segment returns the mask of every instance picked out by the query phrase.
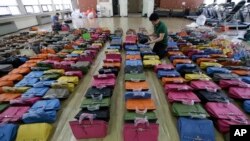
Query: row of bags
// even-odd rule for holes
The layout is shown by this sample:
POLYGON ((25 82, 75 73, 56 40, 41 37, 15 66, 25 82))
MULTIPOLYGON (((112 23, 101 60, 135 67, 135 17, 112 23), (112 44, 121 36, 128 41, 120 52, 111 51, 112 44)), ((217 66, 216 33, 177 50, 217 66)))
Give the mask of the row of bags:
POLYGON ((91 87, 87 91, 85 95, 85 99, 81 102, 81 110, 75 117, 76 121, 71 121, 69 122, 72 132, 76 139, 102 138, 104 138, 108 133, 108 123, 110 119, 110 113, 111 99, 116 82, 116 78, 119 72, 121 65, 117 66, 113 65, 108 66, 104 63, 110 62, 110 64, 115 63, 119 63, 121 64, 122 60, 120 52, 117 52, 113 50, 108 50, 104 52, 106 52, 103 66, 98 72, 100 73, 93 76, 93 79, 91 83, 91 87))
POLYGON ((142 68, 139 72, 135 73, 135 72, 125 72, 125 79, 124 77, 125 85, 125 92, 124 96, 126 101, 126 111, 124 117, 125 123, 123 127, 123 135, 124 141, 143 141, 141 140, 148 141, 157 141, 159 132, 159 126, 156 122, 157 118, 154 110, 156 110, 156 106, 152 98, 152 93, 146 80, 146 76, 143 70, 143 63, 144 65, 148 57, 148 60, 160 57, 157 56, 149 55, 141 55, 138 49, 132 49, 133 47, 137 48, 137 44, 129 44, 129 45, 125 43, 126 57, 125 68, 132 67, 142 68), (143 62, 142 59, 146 59, 143 62))
MULTIPOLYGON (((18 72, 10 74, 12 75, 23 76, 22 80, 15 84, 18 79, 13 79, 12 83, 14 87, 3 87, 2 90, 6 93, 1 94, 2 98, 6 95, 14 95, 17 97, 4 102, 8 102, 12 105, 9 108, 7 103, 6 106, 6 111, 2 105, 3 109, 1 115, 5 115, 1 118, 2 123, 12 122, 16 122, 21 120, 25 123, 33 123, 21 125, 17 131, 17 136, 16 140, 47 140, 52 132, 52 125, 46 123, 52 123, 56 121, 57 113, 61 106, 60 101, 56 98, 64 99, 68 97, 75 87, 79 82, 83 75, 82 71, 66 71, 63 69, 52 69, 46 66, 33 66, 35 67, 29 68, 31 72, 26 75, 24 74, 26 73, 20 74, 18 72), (44 79, 44 75, 52 75, 44 79), (56 75, 58 76, 51 76, 56 75), (44 100, 40 99, 43 98, 44 100)), ((74 54, 70 51, 64 52, 63 51, 53 55, 52 57, 48 54, 39 54, 36 56, 32 57, 30 61, 39 62, 38 60, 48 60, 49 56, 53 58, 56 55, 69 54, 67 55, 74 54)), ((7 136, 3 136, 8 140, 14 140, 16 132, 15 131, 17 128, 17 124, 11 133, 11 139, 7 136)), ((63 59, 69 58, 69 56, 64 56, 63 59)), ((5 126, 10 125, 8 124, 4 124, 5 126)))

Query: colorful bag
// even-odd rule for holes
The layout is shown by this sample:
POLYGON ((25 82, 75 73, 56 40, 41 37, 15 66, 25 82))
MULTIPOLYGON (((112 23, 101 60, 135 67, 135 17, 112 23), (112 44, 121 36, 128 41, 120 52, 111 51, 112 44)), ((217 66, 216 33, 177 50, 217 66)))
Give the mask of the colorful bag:
POLYGON ((143 65, 146 67, 155 67, 155 65, 157 65, 161 64, 161 61, 159 60, 143 60, 143 65))
POLYGON ((178 103, 173 103, 172 108, 172 112, 177 116, 183 117, 186 116, 184 117, 200 118, 204 118, 209 117, 209 116, 205 109, 203 108, 201 104, 196 104, 190 105, 178 103))
POLYGON ((243 121, 228 120, 217 120, 217 125, 218 129, 221 133, 225 133, 224 134, 229 132, 230 130, 230 126, 233 125, 244 125, 242 126, 246 125, 250 125, 250 121, 249 120, 243 121))
POLYGON ((92 98, 94 96, 95 97, 101 95, 103 96, 101 97, 111 97, 113 92, 113 89, 111 88, 99 88, 101 89, 97 88, 94 88, 90 87, 87 91, 85 95, 86 98, 92 98))
POLYGON ((165 92, 167 93, 171 91, 192 91, 193 90, 192 87, 188 86, 190 85, 184 84, 165 84, 164 87, 165 92))
POLYGON ((143 82, 125 82, 125 89, 129 91, 139 91, 148 90, 149 88, 149 86, 147 82, 145 81, 141 81, 143 82))
POLYGON ((126 60, 125 62, 125 66, 142 66, 142 61, 140 60, 126 60))
POLYGON ((90 62, 86 61, 78 61, 77 63, 73 64, 71 64, 72 69, 75 70, 79 70, 83 72, 85 75, 88 71, 90 66, 90 62))
POLYGON ((174 59, 173 62, 174 67, 176 64, 191 64, 193 62, 189 59, 174 59))
POLYGON ((170 61, 172 62, 176 59, 188 59, 188 57, 184 55, 173 55, 169 57, 170 61))
POLYGON ((250 74, 249 70, 232 70, 232 73, 236 74, 240 76, 249 76, 250 74))
POLYGON ((49 74, 45 74, 42 76, 40 78, 41 81, 54 80, 56 80, 61 77, 61 74, 57 73, 52 73, 54 74, 50 73, 49 74))
POLYGON ((155 123, 149 123, 147 119, 141 118, 137 118, 136 120, 135 118, 135 123, 126 123, 123 128, 123 137, 124 141, 156 141, 158 140, 159 130, 159 125, 155 123))
POLYGON ((28 111, 30 107, 16 107, 12 106, 14 107, 10 107, 5 110, 5 111, 0 114, 0 122, 16 122, 20 120, 22 118, 23 114, 27 112, 28 111))
POLYGON ((143 73, 143 66, 125 66, 125 73, 135 73, 136 74, 143 73))
POLYGON ((81 79, 83 76, 82 72, 80 71, 68 71, 64 73, 66 74, 64 75, 69 76, 76 76, 81 79))
POLYGON ((131 91, 127 91, 126 93, 125 91, 125 97, 126 101, 128 99, 147 99, 151 98, 151 92, 149 91, 141 91, 135 92, 131 91))
POLYGON ((64 99, 69 97, 70 93, 68 89, 66 88, 52 88, 50 89, 49 89, 43 97, 43 99, 64 99))
POLYGON ((195 64, 176 64, 175 68, 176 68, 177 71, 180 71, 184 69, 193 69, 197 67, 195 64))
POLYGON ((3 86, 3 91, 9 93, 7 92, 14 93, 22 93, 26 92, 29 88, 30 87, 11 87, 5 86, 4 88, 3 86))
POLYGON ((6 75, 0 78, 0 81, 19 81, 23 79, 23 76, 20 74, 10 74, 6 75))
POLYGON ((107 122, 110 120, 110 113, 109 109, 99 109, 95 110, 82 110, 79 112, 78 113, 75 117, 75 119, 78 119, 79 120, 81 115, 84 114, 90 114, 95 115, 95 120, 103 120, 107 122))
POLYGON ((24 78, 15 85, 15 87, 25 87, 34 86, 32 85, 40 80, 37 78, 26 77, 24 78))
POLYGON ((68 89, 69 92, 73 92, 75 89, 75 85, 72 83, 62 83, 54 82, 56 83, 52 83, 51 86, 53 88, 57 88, 55 89, 59 88, 63 88, 64 90, 64 88, 68 89))
POLYGON ((43 75, 43 71, 33 71, 31 72, 24 77, 27 78, 29 77, 32 78, 38 78, 42 76, 43 75))
POLYGON ((40 88, 31 88, 24 93, 22 94, 22 98, 26 98, 35 97, 35 96, 40 97, 44 96, 49 89, 48 87, 44 87, 40 88))
POLYGON ((239 79, 240 77, 238 75, 229 73, 230 74, 220 73, 214 73, 213 78, 214 81, 227 80, 239 79))
POLYGON ((175 67, 171 64, 158 64, 160 65, 156 65, 154 69, 155 72, 158 72, 160 70, 173 70, 174 68, 175 67))
POLYGON ((26 113, 22 116, 22 121, 25 123, 44 123, 42 122, 50 123, 54 123, 56 120, 56 115, 57 115, 56 111, 50 111, 36 110, 38 111, 33 111, 26 113))
POLYGON ((208 67, 222 67, 222 65, 218 63, 210 62, 201 62, 200 67, 202 69, 206 69, 208 67))
POLYGON ((144 109, 151 110, 155 110, 156 108, 154 101, 151 99, 128 99, 126 102, 126 109, 129 110, 146 110, 144 109))
POLYGON ((180 77, 163 77, 162 80, 163 84, 170 83, 178 84, 181 83, 185 83, 186 81, 184 78, 180 77))
POLYGON ((31 71, 30 68, 18 68, 13 70, 8 74, 27 74, 31 71))
POLYGON ((59 83, 72 83, 76 85, 79 83, 79 78, 76 76, 62 76, 56 81, 59 83))
POLYGON ((98 108, 97 109, 110 107, 111 101, 110 103, 110 98, 103 98, 102 95, 98 95, 100 96, 95 96, 90 99, 84 99, 81 104, 81 108, 83 109, 87 109, 89 110, 94 108, 94 109, 98 108))
POLYGON ((48 141, 50 136, 52 132, 53 126, 47 123, 36 123, 32 124, 26 124, 22 125, 19 127, 16 139, 18 141, 31 141, 35 140, 44 141, 48 141))
POLYGON ((106 68, 102 68, 98 71, 100 75, 101 74, 115 74, 115 76, 117 76, 119 72, 119 69, 115 68, 108 68, 104 69, 106 68))
POLYGON ((228 93, 229 97, 231 97, 237 99, 246 99, 246 100, 250 99, 250 88, 249 87, 245 88, 239 87, 230 87, 229 90, 229 95, 228 93))
POLYGON ((199 66, 201 63, 202 62, 217 62, 217 60, 216 59, 208 58, 200 58, 196 60, 196 62, 199 66))
POLYGON ((228 97, 223 91, 219 90, 215 92, 213 92, 205 90, 199 90, 198 92, 197 90, 197 95, 201 101, 205 103, 210 102, 222 102, 227 103, 231 101, 228 97))
POLYGON ((217 67, 208 67, 206 71, 208 75, 213 75, 215 73, 231 73, 231 71, 225 68, 217 67))
POLYGON ((196 80, 211 80, 211 78, 205 74, 197 73, 199 74, 185 74, 185 78, 187 81, 196 80))
POLYGON ((50 100, 41 100, 36 102, 29 110, 30 112, 33 111, 43 110, 44 111, 56 111, 60 109, 61 105, 59 100, 57 99, 52 99, 50 100))
POLYGON ((39 97, 32 97, 30 98, 18 98, 11 100, 10 101, 11 106, 12 105, 23 106, 31 106, 36 102, 42 99, 39 97))
POLYGON ((12 124, 4 124, 0 126, 0 131, 2 135, 0 139, 3 141, 15 141, 18 128, 18 125, 12 124))
POLYGON ((92 82, 92 86, 98 88, 110 87, 114 87, 115 85, 116 80, 115 79, 115 75, 113 74, 102 74, 98 75, 95 75, 93 76, 94 80, 92 82))
POLYGON ((232 80, 220 80, 219 84, 221 88, 225 88, 236 87, 241 87, 245 88, 250 87, 250 85, 240 80, 236 79, 232 80))
POLYGON ((34 84, 33 83, 33 87, 38 87, 36 88, 43 87, 50 87, 54 82, 55 84, 56 80, 48 80, 44 81, 40 81, 34 84))
POLYGON ((185 104, 192 104, 201 102, 199 98, 191 91, 169 91, 167 95, 169 103, 170 102, 181 102, 185 104))
POLYGON ((130 122, 128 123, 135 122, 133 121, 137 118, 147 118, 147 120, 151 123, 155 123, 157 121, 157 117, 155 113, 156 112, 144 110, 143 111, 137 110, 134 112, 135 111, 130 112, 132 111, 126 111, 124 117, 125 122, 127 123, 130 122))
POLYGON ((145 81, 146 79, 145 73, 131 74, 132 73, 128 74, 129 73, 125 74, 125 81, 135 81, 133 82, 145 81))
POLYGON ((250 113, 250 100, 245 100, 243 104, 243 108, 245 112, 250 113))
POLYGON ((184 118, 182 117, 178 119, 178 130, 180 138, 181 141, 191 141, 198 140, 215 141, 215 132, 214 128, 213 123, 211 120, 203 119, 198 119, 184 118))
POLYGON ((158 78, 167 77, 180 77, 180 73, 175 70, 158 70, 157 74, 158 78))
POLYGON ((139 55, 126 55, 126 60, 141 60, 141 56, 139 55))
POLYGON ((216 92, 216 91, 221 89, 218 85, 211 81, 202 80, 199 80, 195 81, 191 81, 190 86, 196 90, 205 90, 209 91, 216 92))
POLYGON ((3 93, 1 94, 0 95, 0 102, 9 102, 9 101, 17 98, 21 96, 21 94, 19 93, 3 93))

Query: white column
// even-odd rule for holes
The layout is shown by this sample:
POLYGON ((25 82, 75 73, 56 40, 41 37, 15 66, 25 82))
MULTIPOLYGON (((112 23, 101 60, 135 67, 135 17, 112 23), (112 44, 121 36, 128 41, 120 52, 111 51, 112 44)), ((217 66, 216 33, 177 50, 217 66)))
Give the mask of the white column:
POLYGON ((20 10, 21 14, 27 14, 26 10, 21 0, 17 0, 17 3, 20 10))
POLYGON ((148 0, 143 0, 143 5, 142 16, 143 16, 148 13, 148 0))
POLYGON ((154 11, 154 0, 146 0, 148 1, 148 5, 147 16, 149 17, 154 11))
POLYGON ((120 14, 120 16, 128 16, 128 0, 119 0, 120 14))

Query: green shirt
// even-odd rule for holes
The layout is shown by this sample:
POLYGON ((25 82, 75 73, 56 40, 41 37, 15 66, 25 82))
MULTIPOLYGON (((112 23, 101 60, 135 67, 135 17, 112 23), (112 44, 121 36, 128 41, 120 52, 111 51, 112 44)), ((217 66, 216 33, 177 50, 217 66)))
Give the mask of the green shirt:
POLYGON ((161 21, 156 25, 154 27, 154 32, 157 36, 158 37, 159 37, 161 33, 165 33, 164 36, 163 40, 159 42, 164 44, 167 45, 168 30, 167 29, 166 25, 161 21))

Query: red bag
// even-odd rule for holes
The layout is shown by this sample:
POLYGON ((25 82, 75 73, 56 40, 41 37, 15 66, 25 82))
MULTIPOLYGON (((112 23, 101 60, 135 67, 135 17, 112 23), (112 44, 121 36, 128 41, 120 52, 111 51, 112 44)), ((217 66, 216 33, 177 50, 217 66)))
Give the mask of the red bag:
POLYGON ((107 134, 107 128, 108 126, 106 122, 101 120, 92 120, 94 119, 94 115, 92 114, 87 114, 85 113, 81 115, 79 121, 70 121, 69 123, 74 136, 75 136, 76 139, 81 139, 98 138, 102 138, 106 136, 107 134), (90 120, 83 120, 84 118, 88 118, 90 120))
POLYGON ((124 141, 158 141, 159 127, 159 125, 155 123, 150 123, 145 119, 144 119, 139 118, 135 119, 135 124, 127 123, 124 126, 123 131, 123 135, 124 141))
POLYGON ((250 121, 249 120, 241 121, 227 120, 218 120, 217 123, 218 130, 222 133, 226 133, 230 131, 230 125, 250 125, 250 121))
POLYGON ((190 86, 197 90, 206 90, 215 92, 213 91, 217 92, 216 91, 221 89, 218 85, 211 81, 202 80, 198 80, 196 81, 192 81, 190 84, 190 86))
POLYGON ((250 88, 246 88, 236 87, 230 87, 229 90, 229 94, 228 92, 229 97, 235 98, 238 99, 250 99, 250 88))
POLYGON ((2 123, 9 122, 14 122, 18 121, 22 118, 23 114, 27 112, 28 111, 30 107, 10 107, 8 108, 4 111, 4 112, 0 114, 0 122, 4 122, 2 123))

